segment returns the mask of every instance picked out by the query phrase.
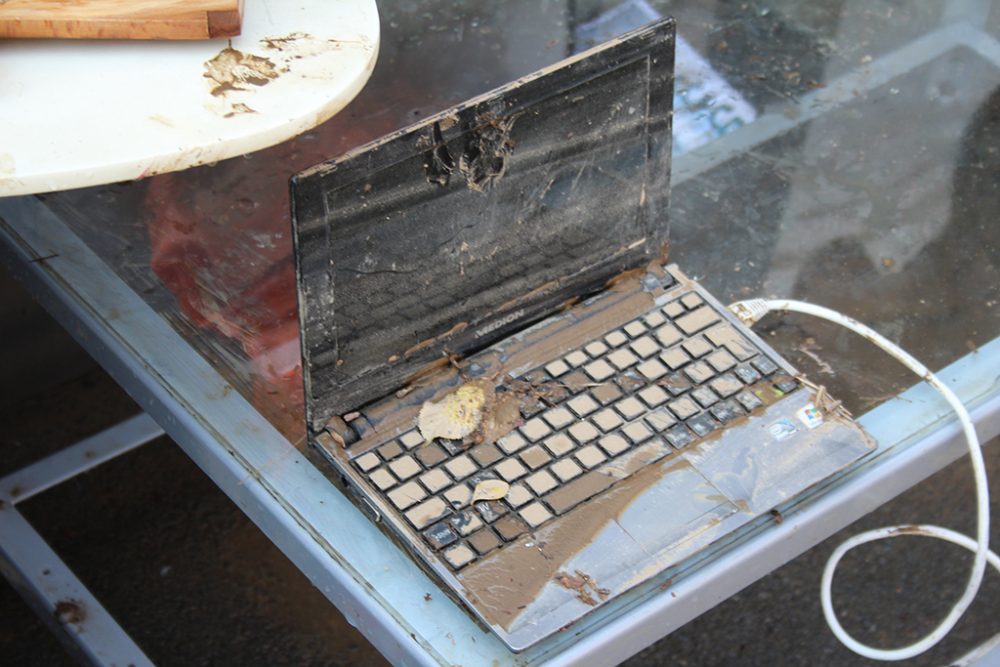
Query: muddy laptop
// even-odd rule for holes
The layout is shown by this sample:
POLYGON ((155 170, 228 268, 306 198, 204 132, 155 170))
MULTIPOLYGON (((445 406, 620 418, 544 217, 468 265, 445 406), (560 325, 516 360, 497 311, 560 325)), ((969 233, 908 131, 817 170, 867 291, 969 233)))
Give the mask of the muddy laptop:
POLYGON ((871 442, 845 414, 821 404, 791 366, 675 266, 666 264, 675 24, 668 20, 643 28, 296 175, 292 188, 307 417, 311 443, 324 454, 363 509, 514 651, 522 650, 645 583, 673 566, 870 452, 871 442))

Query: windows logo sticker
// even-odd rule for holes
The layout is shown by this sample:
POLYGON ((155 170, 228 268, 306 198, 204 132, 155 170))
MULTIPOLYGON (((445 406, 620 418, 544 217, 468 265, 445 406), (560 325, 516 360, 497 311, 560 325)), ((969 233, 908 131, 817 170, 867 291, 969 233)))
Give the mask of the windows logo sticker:
POLYGON ((813 403, 809 403, 795 413, 797 417, 809 430, 814 429, 823 424, 824 419, 820 410, 815 407, 813 403))

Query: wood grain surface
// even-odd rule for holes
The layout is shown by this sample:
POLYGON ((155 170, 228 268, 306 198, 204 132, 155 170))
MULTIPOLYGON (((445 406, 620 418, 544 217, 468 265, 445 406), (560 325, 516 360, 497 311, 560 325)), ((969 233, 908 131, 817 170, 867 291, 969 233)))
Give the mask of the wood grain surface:
POLYGON ((125 39, 193 40, 235 36, 240 34, 243 6, 242 0, 96 0, 0 0, 0 38, 125 39))

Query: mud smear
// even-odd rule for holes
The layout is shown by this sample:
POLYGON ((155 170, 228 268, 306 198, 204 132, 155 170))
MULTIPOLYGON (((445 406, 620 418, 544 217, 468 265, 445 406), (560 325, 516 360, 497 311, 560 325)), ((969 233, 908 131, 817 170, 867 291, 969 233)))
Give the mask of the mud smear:
POLYGON ((478 192, 486 192, 507 173, 509 159, 513 153, 515 145, 510 133, 520 113, 504 117, 489 113, 485 113, 475 119, 477 128, 468 133, 461 151, 456 159, 443 137, 443 132, 454 126, 458 117, 449 116, 431 125, 428 135, 421 136, 418 140, 418 148, 425 149, 423 165, 427 182, 441 187, 448 186, 452 176, 456 172, 464 179, 468 188, 478 192))
POLYGON ((261 40, 261 43, 270 50, 283 51, 290 48, 297 42, 305 40, 314 40, 312 34, 301 32, 294 32, 285 36, 279 37, 266 37, 261 40))
MULTIPOLYGON (((573 588, 574 579, 562 577, 565 564, 574 556, 592 543, 606 526, 617 519, 642 493, 669 472, 689 465, 686 461, 676 460, 650 465, 645 457, 638 455, 622 461, 618 470, 608 470, 597 474, 601 477, 612 477, 608 481, 615 484, 603 494, 595 496, 574 510, 469 567, 457 576, 485 619, 509 630, 520 614, 536 599, 543 588, 552 581, 565 588, 573 588)), ((592 588, 601 601, 611 596, 612 590, 592 588)), ((591 594, 591 583, 581 585, 594 606, 600 603, 591 594)))
POLYGON ((272 60, 251 54, 247 54, 228 46, 212 59, 205 62, 205 72, 203 76, 213 82, 211 92, 214 97, 221 97, 230 92, 249 90, 248 86, 264 86, 279 76, 280 72, 272 60))
POLYGON ((605 588, 598 588, 593 579, 588 575, 576 569, 575 575, 570 575, 564 572, 558 572, 554 579, 556 583, 568 590, 572 590, 577 592, 577 599, 590 606, 596 606, 597 602, 592 595, 596 594, 601 600, 606 600, 610 594, 609 590, 605 588))
POLYGON ((458 170, 465 179, 469 189, 481 192, 487 191, 506 174, 509 158, 513 153, 515 143, 509 135, 520 114, 503 117, 485 113, 481 118, 476 118, 486 124, 470 135, 458 162, 458 170))

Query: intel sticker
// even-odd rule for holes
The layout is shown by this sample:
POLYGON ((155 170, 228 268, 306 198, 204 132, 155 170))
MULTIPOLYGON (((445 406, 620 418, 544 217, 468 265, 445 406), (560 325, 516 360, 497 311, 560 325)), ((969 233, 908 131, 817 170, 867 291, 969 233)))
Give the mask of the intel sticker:
POLYGON ((770 434, 775 440, 780 441, 784 440, 792 436, 797 430, 794 424, 788 418, 783 418, 774 422, 767 426, 767 429, 770 434))

